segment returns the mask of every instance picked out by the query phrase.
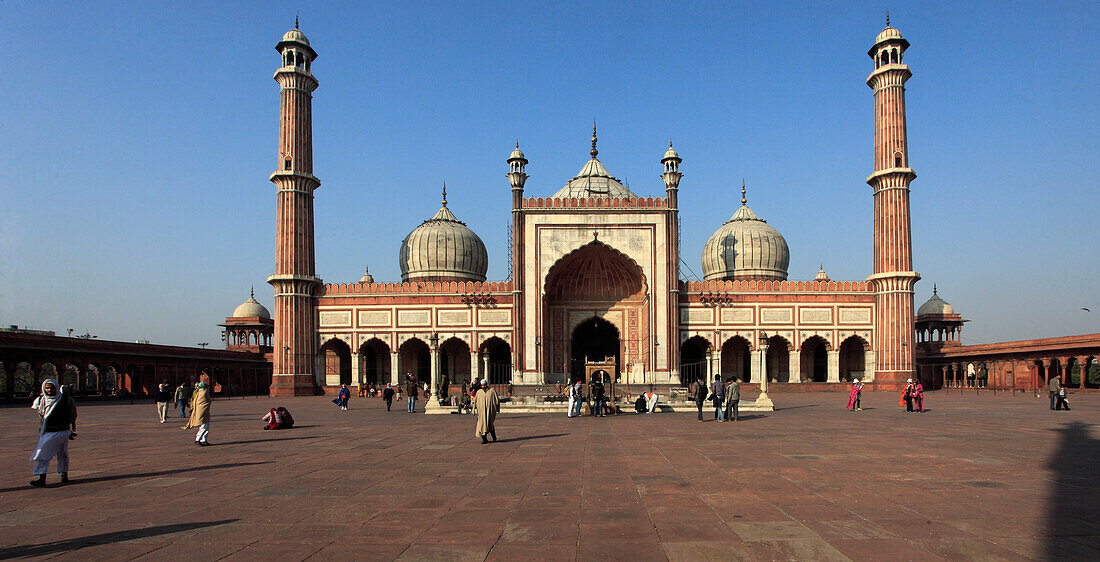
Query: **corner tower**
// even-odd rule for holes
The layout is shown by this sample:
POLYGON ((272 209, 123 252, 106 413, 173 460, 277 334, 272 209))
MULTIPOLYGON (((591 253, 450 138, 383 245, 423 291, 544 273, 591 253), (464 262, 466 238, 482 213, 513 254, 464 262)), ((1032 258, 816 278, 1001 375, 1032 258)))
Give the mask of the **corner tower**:
POLYGON ((909 185, 916 175, 908 162, 904 84, 912 76, 908 66, 903 63, 903 55, 909 44, 895 28, 890 27, 887 15, 887 26, 877 37, 868 54, 874 60, 875 68, 866 81, 874 93, 875 117, 874 150, 874 171, 866 180, 873 189, 874 203, 874 274, 867 279, 873 284, 876 295, 875 339, 876 365, 875 381, 889 385, 900 385, 914 374, 913 323, 913 286, 921 278, 912 268, 909 185))
POLYGON ((277 196, 277 221, 275 273, 267 279, 274 288, 275 327, 273 351, 273 378, 270 395, 312 395, 315 387, 314 359, 317 353, 317 326, 316 295, 322 281, 315 276, 313 191, 321 185, 312 170, 312 141, 311 96, 319 84, 311 73, 311 64, 317 56, 305 35, 300 31, 296 20, 295 29, 287 32, 276 46, 281 58, 281 67, 273 74, 281 89, 278 167, 269 180, 275 184, 277 196))

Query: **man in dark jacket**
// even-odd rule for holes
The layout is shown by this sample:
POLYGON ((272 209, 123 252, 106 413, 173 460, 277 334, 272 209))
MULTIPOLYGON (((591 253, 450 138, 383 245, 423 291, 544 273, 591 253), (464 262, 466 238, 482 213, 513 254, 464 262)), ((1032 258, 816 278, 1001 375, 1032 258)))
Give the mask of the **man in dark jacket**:
POLYGON ((724 406, 725 398, 725 386, 721 379, 721 375, 715 375, 714 380, 711 386, 711 395, 715 409, 715 419, 719 422, 724 422, 725 420, 724 406))
POLYGON ((154 397, 156 403, 158 415, 160 423, 165 423, 166 416, 169 402, 172 398, 172 393, 167 389, 167 385, 163 383, 160 383, 154 397))
POLYGON ((417 384, 415 378, 408 374, 406 385, 406 394, 408 405, 407 411, 411 413, 415 412, 415 404, 416 400, 419 395, 419 389, 417 384))
POLYGON ((703 423, 702 409, 707 397, 708 392, 706 382, 701 374, 694 383, 694 397, 698 411, 698 421, 703 423))
POLYGON ((77 414, 75 402, 64 387, 60 387, 54 379, 46 379, 42 385, 42 417, 38 442, 35 451, 30 460, 36 464, 32 473, 38 477, 29 483, 33 486, 44 487, 50 461, 53 457, 57 456, 57 471, 61 476, 61 484, 67 483, 69 462, 68 445, 71 436, 75 436, 74 431, 77 414))
POLYGON ((740 396, 739 382, 736 377, 732 377, 726 389, 725 418, 728 421, 738 421, 738 407, 740 396))
POLYGON ((597 377, 595 377, 591 385, 592 409, 592 416, 597 417, 604 417, 604 409, 606 401, 604 383, 597 377))
POLYGON ((382 393, 382 397, 386 405, 387 411, 391 411, 390 410, 395 393, 395 391, 391 383, 387 383, 386 387, 382 393))

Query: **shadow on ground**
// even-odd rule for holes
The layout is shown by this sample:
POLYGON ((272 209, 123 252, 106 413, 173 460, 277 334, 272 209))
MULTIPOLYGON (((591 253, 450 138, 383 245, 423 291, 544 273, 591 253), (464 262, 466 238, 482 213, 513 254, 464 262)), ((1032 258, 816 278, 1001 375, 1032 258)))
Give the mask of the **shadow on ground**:
POLYGON ((231 523, 239 519, 228 519, 217 521, 174 524, 142 528, 49 542, 39 544, 8 547, 0 549, 0 559, 38 557, 76 550, 86 547, 105 544, 112 544, 125 541, 168 534, 231 523))
POLYGON ((1075 422, 1063 424, 1054 431, 1058 433, 1059 445, 1048 465, 1052 472, 1050 504, 1047 518, 1048 526, 1046 534, 1046 558, 1051 560, 1082 557, 1085 553, 1094 554, 1097 545, 1080 542, 1073 538, 1096 534, 1094 523, 1100 520, 1100 482, 1095 475, 1100 462, 1100 440, 1091 437, 1090 424, 1075 422))
MULTIPOLYGON (((110 475, 88 478, 75 478, 63 486, 70 486, 100 482, 140 478, 145 478, 207 470, 247 466, 270 463, 271 461, 228 463, 214 465, 150 472, 126 474, 110 475)), ((0 489, 0 493, 32 489, 30 486, 19 486, 0 489)), ((0 559, 5 558, 0 552, 0 559)), ((59 485, 47 486, 50 487, 58 487, 59 485)))

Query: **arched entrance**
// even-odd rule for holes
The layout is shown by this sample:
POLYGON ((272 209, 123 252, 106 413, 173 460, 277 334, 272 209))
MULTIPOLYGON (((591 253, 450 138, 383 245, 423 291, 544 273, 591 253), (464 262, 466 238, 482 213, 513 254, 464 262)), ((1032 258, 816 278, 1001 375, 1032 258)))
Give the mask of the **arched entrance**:
POLYGON ((766 370, 768 374, 769 381, 786 383, 790 381, 790 368, 789 363, 791 347, 789 342, 783 336, 773 336, 769 338, 766 361, 766 370))
POLYGON ((449 391, 443 390, 458 381, 469 380, 471 376, 471 353, 468 344, 459 338, 451 337, 439 346, 440 360, 440 382, 441 396, 446 397, 449 391))
POLYGON ((570 341, 571 359, 571 381, 585 380, 585 365, 590 362, 603 362, 613 358, 616 372, 611 375, 612 381, 621 371, 620 352, 621 344, 619 331, 617 327, 603 318, 595 317, 581 323, 574 330, 570 341))
POLYGON ((819 336, 814 336, 804 341, 802 347, 800 357, 800 363, 802 371, 803 380, 814 382, 827 382, 828 343, 819 336))
POLYGON ((865 355, 869 348, 867 342, 862 338, 858 336, 851 336, 843 341, 839 350, 839 377, 841 381, 848 382, 854 379, 865 380, 865 355))
POLYGON ((602 361, 609 356, 614 356, 618 376, 627 371, 646 372, 652 358, 653 348, 649 332, 650 311, 646 280, 642 270, 634 260, 603 242, 593 240, 562 257, 548 271, 544 287, 544 314, 540 341, 542 370, 547 373, 547 382, 584 378, 583 365, 589 359, 602 361))
POLYGON ((376 385, 389 382, 391 369, 390 364, 390 353, 388 345, 376 338, 372 338, 361 345, 359 350, 360 376, 364 384, 374 383, 376 385))
POLYGON ((701 336, 695 336, 683 342, 680 352, 680 372, 682 384, 688 385, 697 380, 707 381, 709 372, 707 356, 711 346, 710 342, 701 336))
POLYGON ((726 341, 722 346, 721 367, 722 380, 726 380, 732 377, 743 382, 749 382, 751 375, 751 348, 749 342, 741 336, 734 336, 726 341))
POLYGON ((486 379, 492 384, 507 384, 511 382, 512 372, 512 365, 511 350, 508 343, 498 337, 491 337, 481 344, 479 352, 480 356, 479 377, 486 379))
POLYGON ((338 339, 332 339, 324 343, 319 350, 323 363, 323 374, 322 384, 330 384, 329 381, 339 381, 339 384, 351 384, 351 355, 349 346, 343 341, 338 339))
POLYGON ((401 383, 405 383, 405 377, 409 375, 415 377, 418 383, 430 382, 431 364, 431 354, 428 345, 418 338, 412 338, 402 343, 399 349, 399 369, 401 376, 401 383))

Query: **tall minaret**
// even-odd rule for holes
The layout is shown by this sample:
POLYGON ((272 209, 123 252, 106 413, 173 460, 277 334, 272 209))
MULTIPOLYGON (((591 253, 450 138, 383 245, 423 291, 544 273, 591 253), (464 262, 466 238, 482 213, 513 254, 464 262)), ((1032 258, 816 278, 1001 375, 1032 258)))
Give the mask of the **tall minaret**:
POLYGON ((913 300, 913 285, 921 278, 912 268, 909 185, 916 175, 909 165, 907 150, 904 83, 912 76, 910 70, 903 62, 903 55, 909 44, 896 29, 890 27, 887 15, 887 26, 878 36, 868 53, 875 63, 875 69, 866 82, 874 91, 875 108, 874 171, 867 180, 874 193, 874 274, 869 277, 876 294, 875 340, 873 345, 876 356, 875 382, 887 385, 900 385, 915 374, 913 337, 914 331, 913 300))
POLYGON ((513 359, 513 369, 519 376, 512 375, 514 381, 523 381, 524 361, 525 353, 524 306, 522 290, 524 278, 524 238, 523 191, 527 176, 524 169, 528 162, 520 148, 517 140, 515 147, 507 160, 510 170, 507 176, 511 185, 513 226, 512 237, 512 247, 513 319, 513 337, 512 341, 513 359))
POLYGON ((319 84, 310 71, 312 61, 317 57, 305 35, 299 31, 296 18, 295 29, 287 32, 276 47, 281 57, 281 66, 273 76, 281 88, 278 170, 269 177, 277 189, 276 272, 267 280, 275 289, 275 326, 273 352, 273 378, 270 395, 312 395, 316 384, 314 361, 318 348, 316 298, 321 282, 315 275, 313 207, 313 192, 321 183, 312 173, 312 141, 311 96, 319 84))
MULTIPOLYGON (((673 147, 671 139, 668 148, 661 161, 665 171, 661 176, 666 186, 666 197, 668 222, 666 227, 667 237, 666 241, 668 265, 667 272, 667 287, 669 288, 668 313, 669 324, 667 333, 663 335, 665 357, 671 382, 679 384, 679 318, 679 277, 678 186, 682 176, 678 169, 682 160, 673 147)), ((652 370, 658 371, 656 360, 652 370)))

